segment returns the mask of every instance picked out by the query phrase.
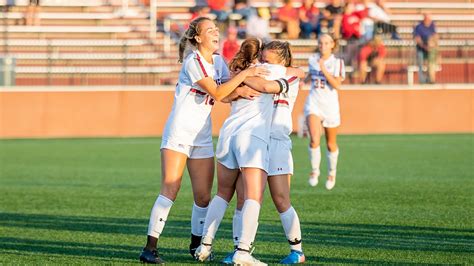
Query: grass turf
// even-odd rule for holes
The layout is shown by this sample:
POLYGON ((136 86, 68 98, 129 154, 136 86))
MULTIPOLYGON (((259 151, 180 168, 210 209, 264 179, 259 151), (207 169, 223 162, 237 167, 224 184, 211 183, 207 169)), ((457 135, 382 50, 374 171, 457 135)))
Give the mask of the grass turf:
MULTIPOLYGON (((307 154, 307 140, 294 138, 295 175, 292 182, 292 202, 300 217, 303 236, 303 246, 308 263, 461 263, 474 264, 473 169, 474 135, 375 135, 371 136, 339 136, 340 151, 337 186, 330 193, 324 189, 324 175, 316 188, 307 186, 307 176, 310 170, 307 154)), ((121 139, 4 140, 0 140, 0 263, 24 264, 75 263, 82 264, 115 262, 120 263, 136 263, 140 250, 144 243, 149 214, 160 187, 159 138, 128 138, 121 139)), ((195 263, 188 253, 192 199, 189 179, 186 173, 179 195, 171 212, 160 242, 160 251, 168 262, 195 263)), ((261 213, 255 253, 257 258, 269 263, 276 263, 289 252, 278 215, 267 193, 261 213)), ((216 256, 219 261, 231 248, 231 222, 232 210, 228 210, 215 243, 216 256)), ((323 158, 322 173, 326 169, 323 158)))

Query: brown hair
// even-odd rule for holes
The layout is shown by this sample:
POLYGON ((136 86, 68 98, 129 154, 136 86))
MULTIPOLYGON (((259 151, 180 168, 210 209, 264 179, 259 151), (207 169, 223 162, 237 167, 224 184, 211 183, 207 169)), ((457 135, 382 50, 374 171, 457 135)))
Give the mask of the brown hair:
POLYGON ((197 42, 195 38, 195 36, 199 35, 201 32, 200 23, 206 20, 212 21, 209 18, 205 17, 199 17, 190 22, 190 23, 188 28, 183 35, 180 40, 179 45, 179 57, 178 62, 181 63, 183 62, 184 52, 188 43, 188 42, 192 45, 196 47, 197 46, 197 42))
POLYGON ((292 65, 292 53, 290 48, 290 44, 288 42, 276 41, 272 41, 264 45, 263 50, 270 50, 275 53, 279 56, 280 60, 284 61, 285 68, 286 67, 288 67, 292 65))
POLYGON ((231 61, 229 65, 229 69, 233 72, 237 72, 246 69, 251 65, 253 61, 259 57, 261 49, 261 41, 256 38, 252 37, 246 39, 241 45, 239 50, 231 61))

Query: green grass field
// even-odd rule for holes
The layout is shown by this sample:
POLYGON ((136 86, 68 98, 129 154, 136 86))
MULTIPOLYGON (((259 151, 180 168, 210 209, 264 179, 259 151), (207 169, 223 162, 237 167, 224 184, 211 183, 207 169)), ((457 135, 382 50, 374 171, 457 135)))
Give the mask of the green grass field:
MULTIPOLYGON (((299 213, 303 234, 303 247, 309 264, 320 263, 404 263, 434 263, 438 264, 453 263, 474 264, 474 135, 377 135, 373 136, 339 136, 340 154, 337 184, 333 191, 325 191, 322 181, 315 189, 307 185, 307 176, 310 170, 307 154, 307 139, 294 139, 295 174, 293 178, 292 195, 293 205, 299 213)), ((25 264, 47 264, 136 263, 145 238, 149 214, 160 187, 159 138, 127 138, 120 139, 10 140, 0 140, 0 263, 25 264)), ((186 173, 179 196, 171 212, 164 232, 160 240, 161 252, 167 261, 183 264, 195 264, 188 253, 192 199, 189 179, 186 173)), ((279 218, 267 192, 261 215, 254 256, 273 265, 288 253, 288 247, 279 218)), ((216 256, 219 261, 231 248, 231 222, 232 210, 228 210, 215 243, 216 256)), ((323 174, 326 168, 323 158, 323 174)))

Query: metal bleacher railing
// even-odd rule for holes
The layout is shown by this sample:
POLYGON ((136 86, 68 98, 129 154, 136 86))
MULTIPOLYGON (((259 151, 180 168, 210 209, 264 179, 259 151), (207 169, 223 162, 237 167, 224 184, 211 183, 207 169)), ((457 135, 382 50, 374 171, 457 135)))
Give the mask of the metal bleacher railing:
MULTIPOLYGON (((9 84, 26 85, 155 85, 175 84, 180 67, 177 63, 177 46, 169 34, 172 23, 183 24, 188 23, 191 16, 187 9, 193 6, 194 1, 188 0, 179 1, 151 0, 147 7, 134 0, 41 0, 41 10, 36 14, 41 20, 41 25, 22 25, 26 12, 27 0, 16 0, 15 5, 6 12, 0 12, 0 86, 9 84), (157 32, 156 22, 158 18, 164 22, 164 32, 157 32), (175 8, 180 12, 170 12, 175 8), (162 12, 165 16, 157 17, 162 12)), ((474 11, 474 4, 467 3, 396 2, 392 1, 386 4, 399 11, 391 16, 392 22, 397 25, 403 40, 385 40, 385 44, 389 52, 385 82, 393 84, 415 84, 418 69, 416 65, 414 43, 411 36, 414 25, 421 20, 420 12, 428 8, 436 11, 432 17, 438 25, 437 29, 440 34, 439 51, 443 58, 439 69, 439 83, 474 83, 474 16, 465 10, 474 11), (449 9, 451 13, 442 13, 449 9)), ((317 40, 289 40, 292 45, 296 64, 306 69, 308 55, 316 49, 317 40)), ((279 7, 282 1, 248 1, 254 6, 266 6, 279 7)), ((337 54, 344 54, 345 42, 341 41, 337 54)), ((355 67, 347 67, 346 71, 350 76, 357 72, 355 67)), ((7 4, 7 0, 0 0, 0 9, 7 4)), ((273 33, 280 33, 281 29, 273 26, 273 33)), ((241 18, 236 15, 231 17, 234 23, 241 18)), ((318 7, 323 7, 324 3, 317 1, 318 7)))

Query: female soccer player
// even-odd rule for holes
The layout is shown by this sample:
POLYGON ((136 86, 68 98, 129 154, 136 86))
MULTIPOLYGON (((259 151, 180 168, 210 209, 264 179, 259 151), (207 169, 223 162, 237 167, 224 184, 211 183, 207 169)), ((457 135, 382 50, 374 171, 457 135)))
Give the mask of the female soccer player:
MULTIPOLYGON (((273 90, 264 89, 262 94, 253 100, 239 99, 231 103, 231 112, 221 129, 216 154, 218 161, 217 169, 218 183, 218 192, 209 205, 209 210, 205 221, 201 245, 196 251, 196 258, 201 261, 208 259, 212 251, 212 242, 222 219, 235 190, 235 183, 241 169, 245 201, 242 210, 242 232, 237 251, 233 257, 233 263, 247 265, 266 265, 253 257, 250 253, 251 245, 256 233, 260 208, 267 179, 268 165, 268 147, 270 136, 271 121, 273 113, 273 93, 286 92, 289 84, 283 79, 279 79, 277 89, 273 90)), ((240 73, 253 64, 258 63, 258 57, 260 53, 261 43, 257 38, 250 38, 243 42, 241 48, 231 63, 229 68, 235 73, 240 73)), ((271 75, 266 79, 275 79, 284 77, 286 70, 283 66, 273 65, 266 65, 271 71, 271 75)))
POLYGON ((325 135, 327 143, 328 173, 326 184, 326 188, 330 190, 334 188, 336 181, 336 170, 339 151, 336 140, 337 136, 337 129, 340 124, 340 115, 338 95, 338 91, 345 77, 345 70, 343 60, 336 58, 333 54, 335 43, 331 36, 327 34, 320 35, 318 44, 320 52, 313 55, 309 58, 309 69, 308 78, 311 78, 311 89, 305 104, 304 111, 310 135, 309 155, 312 169, 308 183, 312 186, 317 186, 320 173, 321 150, 320 152, 321 123, 325 131, 325 135))
MULTIPOLYGON (((270 141, 271 122, 273 114, 273 95, 263 94, 259 98, 267 97, 271 100, 265 105, 259 104, 256 99, 252 108, 251 103, 245 100, 238 100, 232 103, 232 110, 231 114, 224 124, 219 140, 217 156, 219 162, 218 169, 218 193, 210 204, 210 210, 206 218, 204 229, 202 244, 196 252, 197 259, 204 261, 210 254, 212 241, 229 202, 235 189, 235 181, 238 176, 240 167, 242 175, 244 200, 241 215, 241 226, 236 251, 233 255, 232 262, 238 264, 247 264, 266 265, 252 257, 249 252, 257 230, 259 211, 268 171, 268 152, 263 145, 262 140, 268 145, 270 141), (271 110, 264 116, 256 117, 259 113, 271 110), (245 144, 248 148, 242 148, 237 144, 245 144), (261 121, 255 124, 254 117, 261 121), (235 127, 246 130, 234 130, 235 127), (250 141, 248 139, 250 134, 250 141)), ((283 78, 273 82, 266 82, 261 79, 247 78, 245 83, 251 86, 255 86, 260 91, 270 93, 288 93, 289 85, 288 81, 283 78)), ((268 81, 280 77, 284 77, 287 70, 283 65, 266 65, 272 69, 272 77, 267 77, 268 81)), ((286 44, 285 56, 291 57, 288 44, 286 44)), ((250 51, 243 45, 240 54, 250 51)), ((257 55, 255 51, 252 58, 256 61, 257 55)), ((230 69, 234 69, 232 63, 230 69)))
POLYGON ((212 21, 204 17, 199 17, 191 22, 180 43, 179 52, 179 61, 183 63, 176 88, 173 107, 166 124, 162 138, 161 151, 162 179, 160 193, 152 209, 148 229, 147 243, 140 256, 141 262, 154 263, 164 263, 157 251, 157 243, 166 221, 170 210, 180 188, 184 168, 187 166, 192 185, 194 200, 191 223, 193 239, 190 249, 192 249, 193 241, 198 247, 202 229, 200 223, 206 215, 212 186, 214 171, 213 146, 212 142, 210 113, 215 100, 221 100, 230 93, 249 76, 266 75, 267 71, 263 68, 249 68, 240 72, 227 82, 222 83, 229 79, 229 72, 224 60, 221 56, 214 54, 219 48, 219 30, 212 21), (195 49, 183 60, 184 50, 189 42, 195 49))
MULTIPOLYGON (((302 250, 300 222, 297 214, 290 201, 290 184, 293 171, 292 144, 289 136, 292 131, 292 118, 291 113, 298 94, 300 78, 304 78, 305 73, 301 70, 293 68, 288 68, 286 78, 289 84, 289 88, 288 92, 275 95, 274 100, 274 110, 271 127, 269 151, 269 163, 268 182, 272 199, 280 215, 281 221, 290 246, 290 254, 280 261, 281 264, 296 264, 305 262, 305 257, 302 250)), ((264 63, 281 65, 287 67, 291 67, 292 61, 291 51, 288 42, 273 41, 263 46, 262 57, 262 62, 264 63)), ((239 243, 241 223, 242 223, 241 211, 243 204, 243 191, 240 180, 237 181, 237 207, 234 213, 233 222, 233 238, 235 249, 239 243)), ((249 83, 251 87, 261 91, 261 86, 279 86, 273 81, 249 83)), ((233 252, 228 254, 222 263, 228 264, 232 263, 233 252)))

